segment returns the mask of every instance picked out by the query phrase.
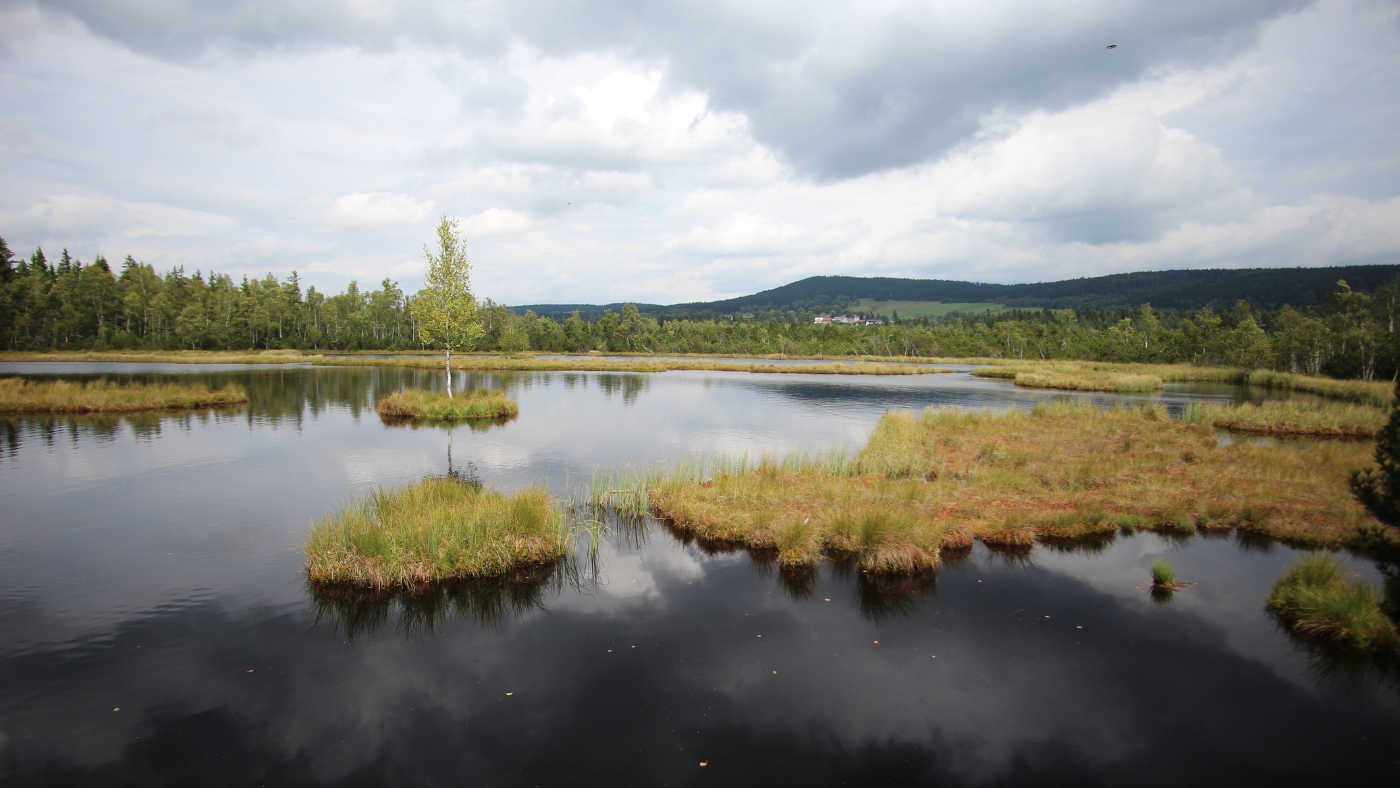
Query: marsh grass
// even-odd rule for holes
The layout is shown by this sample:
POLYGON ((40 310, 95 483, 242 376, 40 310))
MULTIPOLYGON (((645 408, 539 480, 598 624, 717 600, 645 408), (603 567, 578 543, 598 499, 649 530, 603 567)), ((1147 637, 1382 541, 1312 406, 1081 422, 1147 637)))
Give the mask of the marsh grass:
POLYGON ((1153 559, 1151 569, 1152 583, 1154 587, 1172 588, 1176 588, 1177 584, 1175 571, 1171 564, 1160 558, 1153 559))
POLYGON ((119 383, 103 380, 79 382, 61 380, 47 381, 31 381, 17 377, 0 378, 0 411, 32 413, 89 413, 220 408, 248 402, 247 390, 233 383, 215 392, 204 387, 172 384, 119 383))
POLYGON ((136 363, 212 364, 281 364, 306 362, 304 352, 293 350, 245 351, 59 351, 37 352, 0 352, 0 362, 103 362, 136 363))
POLYGON ((1383 612, 1381 595, 1371 584, 1344 576, 1342 564, 1327 554, 1316 553, 1297 560, 1277 581, 1267 602, 1267 607, 1296 635, 1330 642, 1362 651, 1393 652, 1400 650, 1400 640, 1394 622, 1383 612))
POLYGON ((540 485, 509 495, 451 478, 430 478, 397 490, 376 490, 314 526, 304 545, 307 575, 312 581, 380 588, 414 586, 430 582, 502 576, 532 565, 550 564, 564 557, 574 534, 560 507, 540 485))
POLYGON ((1265 401, 1261 404, 1222 405, 1195 403, 1187 405, 1181 416, 1182 421, 1208 425, 1239 432, 1279 435, 1327 437, 1371 437, 1386 423, 1388 412, 1378 407, 1347 402, 1309 402, 1289 399, 1265 401))
POLYGON ((460 392, 451 397, 447 393, 416 389, 405 389, 380 398, 376 407, 382 417, 389 420, 402 419, 415 419, 445 421, 477 419, 509 419, 518 415, 518 404, 503 391, 493 390, 477 390, 460 392))
POLYGON ((1120 530, 1152 529, 1169 538, 1189 538, 1198 533, 1235 531, 1305 545, 1336 545, 1350 541, 1375 521, 1348 495, 1347 473, 1367 460, 1369 446, 1353 443, 1322 443, 1304 452, 1282 446, 1218 445, 1209 427, 1167 420, 1159 407, 1100 410, 1087 403, 1061 403, 1002 413, 931 409, 922 414, 886 413, 859 454, 825 461, 734 458, 691 464, 672 473, 638 476, 628 500, 666 520, 673 530, 708 545, 737 545, 774 554, 781 567, 812 566, 821 556, 849 559, 865 571, 899 574, 937 567, 941 553, 965 550, 976 539, 996 550, 1025 551, 1038 542, 1062 545, 1079 540, 1108 540, 1120 530))
POLYGON ((1018 385, 1039 388, 1109 391, 1124 393, 1148 392, 1161 388, 1163 383, 1209 382, 1229 383, 1314 394, 1331 399, 1378 407, 1389 407, 1393 397, 1393 384, 1381 381, 1339 380, 1264 370, 1248 370, 1236 368, 1195 366, 1187 364, 1142 364, 1076 361, 1055 361, 1003 359, 965 359, 964 363, 980 363, 988 365, 973 370, 973 376, 1016 380, 1018 385))

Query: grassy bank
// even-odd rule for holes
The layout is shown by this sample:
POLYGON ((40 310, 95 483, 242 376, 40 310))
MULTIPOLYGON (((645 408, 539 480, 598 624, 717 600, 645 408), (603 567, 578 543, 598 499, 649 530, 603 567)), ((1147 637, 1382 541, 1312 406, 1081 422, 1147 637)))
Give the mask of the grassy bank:
POLYGON ((446 392, 435 392, 418 389, 406 389, 386 396, 378 400, 377 411, 385 418, 395 418, 441 420, 488 419, 512 418, 518 414, 518 403, 501 391, 477 390, 458 393, 450 398, 446 392))
POLYGON ((1150 393, 1163 387, 1163 380, 1157 375, 1118 371, 1106 371, 1057 366, 1022 369, 1013 366, 987 367, 974 370, 973 375, 980 377, 1011 379, 1018 386, 1030 388, 1087 391, 1100 391, 1118 393, 1150 393))
POLYGON ((1345 577, 1341 563, 1326 554, 1314 554, 1300 559, 1287 569, 1275 585, 1266 605, 1293 633, 1303 637, 1328 641, 1363 651, 1400 651, 1400 640, 1394 623, 1384 613, 1381 607, 1381 596, 1370 583, 1345 577))
POLYGON ((1281 446, 1217 445, 1211 427, 1170 421, 1160 407, 1103 411, 1087 406, 1061 404, 999 414, 944 410, 885 414, 864 450, 847 461, 723 463, 704 472, 686 466, 668 475, 639 476, 632 484, 611 482, 614 495, 661 516, 680 531, 718 542, 734 542, 775 553, 781 565, 807 567, 824 555, 849 557, 870 571, 909 572, 936 566, 940 549, 967 547, 975 537, 992 546, 1013 548, 1145 528, 1180 533, 1233 528, 1302 545, 1335 546, 1352 540, 1374 520, 1352 499, 1347 486, 1348 472, 1369 462, 1370 446, 1351 442, 1328 442, 1303 451, 1281 446))
POLYGON ((249 401, 245 388, 231 384, 215 392, 203 387, 168 384, 119 383, 98 380, 85 383, 68 381, 32 381, 13 377, 0 379, 0 411, 34 413, 79 413, 144 411, 174 409, 198 409, 236 405, 249 401))
POLYGON ((1262 370, 1247 370, 1223 367, 1202 367, 1183 364, 1166 365, 1063 361, 1032 361, 979 359, 974 362, 988 364, 973 371, 973 376, 1016 380, 1017 385, 1039 388, 1110 391, 1125 393, 1145 392, 1161 388, 1164 383, 1214 382, 1255 386, 1313 394, 1342 401, 1378 407, 1389 407, 1393 397, 1393 383, 1382 381, 1338 380, 1262 370))
MULTIPOLYGON (((897 364, 835 364, 785 365, 676 359, 610 361, 599 357, 580 357, 563 359, 510 358, 499 356, 453 356, 452 369, 467 371, 554 371, 655 372, 678 371, 720 371, 783 374, 865 375, 905 375, 939 373, 948 371, 928 366, 897 364)), ((372 366, 405 366, 436 369, 443 368, 443 359, 439 357, 350 358, 326 356, 307 359, 318 365, 372 366)))
POLYGON ((304 545, 307 575, 313 582, 340 583, 379 588, 407 586, 443 580, 498 577, 528 566, 554 562, 565 556, 569 533, 563 513, 542 486, 529 488, 510 495, 452 479, 431 478, 394 491, 377 490, 315 526, 304 545))
POLYGON ((0 362, 107 362, 130 363, 208 364, 277 364, 305 362, 307 358, 302 352, 293 350, 275 350, 271 351, 65 351, 39 352, 0 352, 0 362))
POLYGON ((1233 431, 1274 435, 1328 437, 1372 437, 1386 423, 1388 412, 1377 407, 1346 402, 1301 402, 1293 400, 1271 400, 1258 405, 1247 403, 1235 406, 1192 403, 1182 413, 1182 421, 1212 426, 1233 431))

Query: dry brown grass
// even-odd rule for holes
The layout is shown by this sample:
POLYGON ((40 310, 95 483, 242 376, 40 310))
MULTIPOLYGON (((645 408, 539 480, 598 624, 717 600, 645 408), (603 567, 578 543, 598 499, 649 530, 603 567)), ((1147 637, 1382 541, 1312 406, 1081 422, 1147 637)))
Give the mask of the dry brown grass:
POLYGON ((1180 532, 1234 528, 1299 544, 1326 546, 1341 544, 1375 521, 1352 499, 1347 486, 1348 472, 1369 462, 1370 446, 1353 442, 1325 442, 1303 449, 1282 446, 1218 445, 1209 428, 1168 421, 1160 408, 1106 411, 1066 404, 998 414, 933 409, 922 415, 888 413, 843 475, 769 465, 703 481, 691 475, 653 482, 649 494, 653 510, 679 528, 711 540, 741 542, 752 548, 777 551, 781 564, 809 565, 824 553, 853 555, 866 570, 900 572, 935 566, 940 547, 963 546, 974 537, 991 546, 1017 548, 1042 540, 1075 539, 1138 527, 1180 532))
POLYGON ((122 412, 223 407, 248 402, 247 391, 243 387, 231 384, 217 391, 197 386, 169 384, 119 383, 102 380, 84 382, 62 381, 31 381, 17 377, 0 378, 0 411, 32 413, 77 413, 122 412))

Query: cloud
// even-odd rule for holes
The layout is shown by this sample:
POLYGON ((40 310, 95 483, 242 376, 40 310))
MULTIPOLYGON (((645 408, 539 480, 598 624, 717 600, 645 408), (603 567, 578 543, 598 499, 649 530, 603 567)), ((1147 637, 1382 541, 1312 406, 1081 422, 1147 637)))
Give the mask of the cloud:
POLYGON ((522 232, 532 226, 529 217, 521 213, 495 208, 491 208, 462 221, 462 230, 468 238, 483 236, 515 234, 522 232))
POLYGON ((431 217, 432 201, 419 202, 408 195, 383 192, 360 193, 352 192, 336 199, 323 215, 325 223, 333 228, 346 229, 377 228, 409 224, 420 224, 431 217))

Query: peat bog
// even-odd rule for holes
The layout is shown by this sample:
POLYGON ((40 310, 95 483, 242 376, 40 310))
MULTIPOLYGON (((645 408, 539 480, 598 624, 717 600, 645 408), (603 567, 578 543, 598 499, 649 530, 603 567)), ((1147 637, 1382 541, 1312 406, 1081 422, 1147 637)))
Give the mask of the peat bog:
MULTIPOLYGON (((1333 507, 1316 468, 1368 458, 1368 444, 1241 435, 1227 442, 1200 409, 1288 400, 1288 389, 1210 381, 1172 382, 1146 393, 1046 391, 964 373, 874 376, 758 375, 697 369, 651 374, 547 370, 457 372, 459 388, 499 391, 520 404, 514 419, 402 423, 378 414, 380 399, 401 389, 443 390, 441 369, 394 366, 170 366, 154 360, 143 364, 0 365, 28 378, 244 387, 249 402, 236 412, 0 416, 0 687, 0 782, 7 784, 176 784, 215 774, 226 784, 637 784, 863 784, 901 779, 961 784, 1330 782, 1391 776, 1400 758, 1400 675, 1387 660, 1296 635, 1265 605, 1281 576, 1310 553, 1302 510, 1333 507), (556 505, 536 521, 557 528, 566 501, 607 500, 576 511, 597 543, 571 561, 533 561, 477 581, 353 585, 309 580, 303 548, 317 524, 434 491, 470 507, 491 492, 556 505), (759 502, 778 500, 788 475, 841 494, 844 463, 866 463, 884 486, 880 506, 935 506, 981 494, 964 543, 939 535, 938 567, 880 572, 900 551, 819 550, 803 561, 785 560, 777 522, 770 543, 753 546, 646 515, 651 505, 685 493, 699 506, 725 484, 759 502), (1214 489, 1198 507, 1175 481, 1205 484, 1218 454, 1247 476, 1259 457, 1282 479, 1316 479, 1287 507, 1240 483, 1237 501, 1214 489), (1035 482, 1078 520, 1113 523, 1087 538, 1068 538, 1039 510, 1017 512, 996 492, 1035 482), (1060 467, 1017 442, 1038 422, 1081 438, 1060 467), (690 483, 640 499, 627 484, 660 466, 675 481, 686 463, 703 470, 690 483), (1126 492, 1095 483, 1116 462, 1144 478, 1126 492), (1192 584, 1154 595, 1155 560, 1192 584), (941 458, 902 438, 922 434, 959 441, 941 458), (1153 462, 1171 471, 1173 485, 1146 477, 1153 462), (1074 403, 1123 408, 1093 418, 1074 403), (994 538, 1009 527, 1032 538, 994 538)), ((1381 582, 1372 560, 1336 548, 1343 582, 1381 582)), ((1343 513, 1309 544, 1337 548, 1357 524, 1343 513)), ((891 523, 872 522, 865 532, 876 549, 891 523)))

